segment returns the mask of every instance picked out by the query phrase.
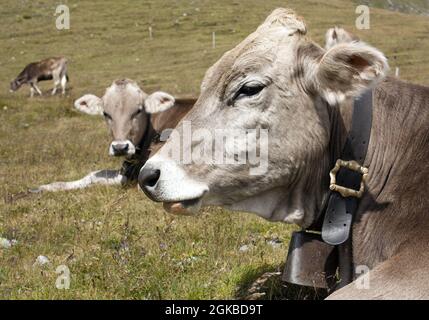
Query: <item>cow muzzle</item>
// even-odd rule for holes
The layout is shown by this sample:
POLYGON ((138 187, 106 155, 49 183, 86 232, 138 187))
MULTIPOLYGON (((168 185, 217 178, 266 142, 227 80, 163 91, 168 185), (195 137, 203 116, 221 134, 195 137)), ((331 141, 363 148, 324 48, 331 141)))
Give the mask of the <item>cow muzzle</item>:
POLYGON ((123 140, 119 141, 113 141, 110 146, 109 150, 109 154, 112 156, 125 156, 134 155, 136 151, 134 144, 131 141, 127 140, 123 140))
POLYGON ((202 206, 203 200, 209 189, 205 184, 189 178, 185 172, 172 160, 164 159, 158 155, 149 160, 141 170, 138 178, 139 186, 146 195, 152 200, 156 202, 163 202, 165 210, 173 214, 188 215, 196 214, 202 206))

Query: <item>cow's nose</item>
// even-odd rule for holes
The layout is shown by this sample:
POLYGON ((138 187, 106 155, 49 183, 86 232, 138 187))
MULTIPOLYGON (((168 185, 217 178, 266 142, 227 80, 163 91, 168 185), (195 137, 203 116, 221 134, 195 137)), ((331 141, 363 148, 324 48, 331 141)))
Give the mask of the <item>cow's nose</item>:
POLYGON ((115 154, 123 154, 127 152, 129 147, 129 144, 127 143, 115 143, 117 144, 112 144, 112 148, 115 154))
POLYGON ((143 191, 147 192, 147 188, 154 187, 160 178, 161 172, 159 169, 156 169, 143 167, 139 175, 138 180, 140 186, 143 191))

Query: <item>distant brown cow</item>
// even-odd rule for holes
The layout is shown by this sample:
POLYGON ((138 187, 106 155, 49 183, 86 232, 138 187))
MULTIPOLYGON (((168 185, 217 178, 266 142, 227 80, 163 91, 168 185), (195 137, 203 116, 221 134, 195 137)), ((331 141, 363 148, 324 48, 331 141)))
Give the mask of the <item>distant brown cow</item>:
POLYGON ((23 84, 30 84, 30 94, 33 98, 35 90, 41 97, 42 93, 37 84, 39 81, 52 80, 54 81, 54 87, 52 91, 52 95, 56 95, 57 88, 61 83, 62 90, 62 94, 65 94, 66 85, 68 81, 67 68, 67 59, 63 57, 53 57, 41 61, 28 64, 21 73, 17 76, 15 80, 11 82, 10 87, 11 92, 17 91, 23 84))
POLYGON ((127 79, 114 81, 102 98, 88 94, 75 101, 75 108, 82 112, 92 115, 103 114, 113 139, 109 147, 109 155, 114 156, 124 156, 125 160, 120 170, 102 170, 92 172, 80 180, 65 182, 56 182, 38 187, 32 192, 47 191, 55 191, 81 189, 96 184, 110 185, 129 184, 136 183, 139 171, 151 154, 159 149, 167 138, 169 133, 192 107, 197 99, 192 98, 186 99, 176 99, 167 93, 159 91, 149 95, 142 91, 135 81, 127 79))

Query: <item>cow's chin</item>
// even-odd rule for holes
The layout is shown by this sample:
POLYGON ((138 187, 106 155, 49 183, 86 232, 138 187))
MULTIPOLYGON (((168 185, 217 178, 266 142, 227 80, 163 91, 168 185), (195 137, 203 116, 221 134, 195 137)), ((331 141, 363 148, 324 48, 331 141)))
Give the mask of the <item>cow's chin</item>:
POLYGON ((211 194, 207 194, 203 202, 203 197, 201 197, 190 200, 170 202, 163 202, 163 206, 166 211, 172 214, 187 216, 196 216, 202 207, 211 206, 221 207, 233 211, 246 212, 253 213, 269 221, 280 221, 288 223, 301 223, 303 218, 303 214, 301 210, 297 210, 297 208, 287 208, 290 210, 282 210, 281 202, 285 195, 283 190, 275 189, 232 203, 225 203, 222 197, 211 194))
POLYGON ((276 188, 271 190, 262 192, 257 195, 243 199, 234 203, 224 203, 222 197, 214 195, 209 192, 200 197, 194 198, 189 200, 173 201, 162 201, 164 209, 171 214, 186 216, 196 216, 202 207, 211 206, 215 206, 222 207, 228 210, 253 213, 269 221, 276 222, 282 222, 304 226, 308 225, 314 217, 307 204, 301 202, 302 198, 294 190, 289 192, 281 188, 276 188))
POLYGON ((290 224, 296 224, 302 226, 308 224, 307 219, 311 219, 305 207, 300 200, 300 196, 295 193, 295 190, 289 192, 282 188, 277 188, 266 191, 263 191, 254 196, 243 199, 232 204, 222 205, 221 206, 228 210, 253 213, 271 222, 282 222, 290 224))

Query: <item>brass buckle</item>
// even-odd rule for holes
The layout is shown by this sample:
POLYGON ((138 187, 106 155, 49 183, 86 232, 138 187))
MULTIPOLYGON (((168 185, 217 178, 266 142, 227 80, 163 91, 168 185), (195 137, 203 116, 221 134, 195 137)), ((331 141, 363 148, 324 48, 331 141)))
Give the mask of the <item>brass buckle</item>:
POLYGON ((334 167, 330 172, 330 190, 335 191, 339 193, 344 197, 352 197, 361 198, 364 192, 365 187, 365 183, 369 172, 368 168, 362 166, 354 160, 349 161, 345 161, 340 159, 338 159, 334 167), (358 172, 362 174, 362 178, 359 190, 356 190, 337 185, 336 182, 336 176, 341 167, 343 167, 353 171, 358 172))

